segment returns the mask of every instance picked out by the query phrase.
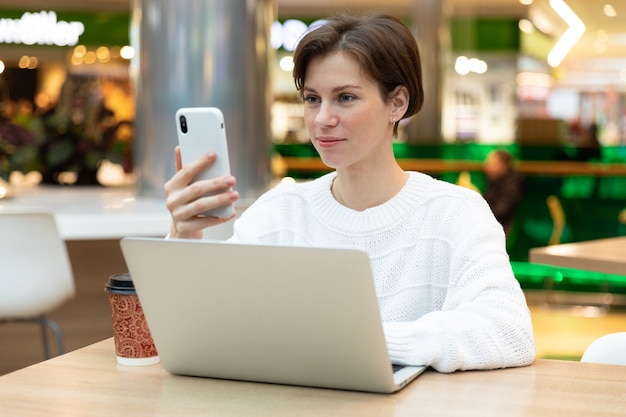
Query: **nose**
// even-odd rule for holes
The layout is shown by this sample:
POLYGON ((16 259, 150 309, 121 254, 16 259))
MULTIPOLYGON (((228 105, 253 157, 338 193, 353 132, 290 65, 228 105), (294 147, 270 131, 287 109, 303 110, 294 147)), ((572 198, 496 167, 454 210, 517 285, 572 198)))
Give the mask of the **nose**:
POLYGON ((315 117, 315 123, 319 126, 333 126, 337 124, 338 119, 333 108, 332 103, 328 101, 324 101, 318 108, 318 111, 315 117))

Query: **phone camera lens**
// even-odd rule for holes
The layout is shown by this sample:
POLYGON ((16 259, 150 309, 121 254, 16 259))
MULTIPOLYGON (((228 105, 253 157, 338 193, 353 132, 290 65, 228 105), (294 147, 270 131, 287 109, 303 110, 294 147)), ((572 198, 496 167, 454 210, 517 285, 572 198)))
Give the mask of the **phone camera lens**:
POLYGON ((181 115, 179 121, 180 119, 180 126, 181 130, 183 133, 187 133, 188 129, 186 118, 184 115, 181 115))

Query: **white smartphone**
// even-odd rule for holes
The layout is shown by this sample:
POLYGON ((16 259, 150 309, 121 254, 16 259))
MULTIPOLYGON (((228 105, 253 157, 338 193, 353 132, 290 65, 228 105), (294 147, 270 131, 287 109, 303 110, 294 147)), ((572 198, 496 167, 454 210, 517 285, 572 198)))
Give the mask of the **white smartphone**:
MULTIPOLYGON (((213 164, 195 177, 194 181, 213 178, 225 175, 230 175, 230 167, 226 133, 223 114, 217 107, 190 107, 177 110, 176 117, 177 133, 181 156, 181 161, 183 166, 211 151, 216 153, 217 157, 213 164)), ((205 215, 220 217, 230 217, 234 211, 234 205, 230 204, 201 213, 205 215)))

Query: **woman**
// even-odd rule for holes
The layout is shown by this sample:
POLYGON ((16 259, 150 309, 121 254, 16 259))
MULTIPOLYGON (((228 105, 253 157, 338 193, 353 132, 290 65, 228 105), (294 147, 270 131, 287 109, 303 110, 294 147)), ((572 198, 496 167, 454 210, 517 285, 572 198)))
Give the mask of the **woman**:
MULTIPOLYGON (((394 363, 431 366, 441 372, 469 369, 487 369, 531 364, 535 353, 530 315, 522 292, 512 273, 505 247, 503 230, 479 194, 416 172, 404 172, 394 158, 392 143, 399 121, 418 113, 423 101, 419 53, 415 40, 406 26, 390 15, 373 14, 361 18, 341 16, 306 34, 299 43, 294 54, 294 79, 304 101, 304 119, 313 144, 324 162, 335 171, 316 180, 300 184, 281 184, 263 195, 235 222, 232 242, 358 248, 366 251, 370 258, 390 357, 394 363)), ((190 185, 191 179, 216 158, 210 154, 181 169, 178 155, 179 172, 165 184, 167 204, 173 219, 170 236, 178 238, 201 238, 203 228, 231 219, 199 217, 197 213, 238 200, 233 177, 223 177, 190 185), (201 194, 222 190, 218 196, 198 198, 201 194)))
POLYGON ((524 193, 524 174, 515 170, 514 165, 513 156, 507 151, 498 149, 492 151, 487 155, 484 165, 484 171, 487 181, 487 187, 483 195, 495 216, 507 234, 512 228, 518 208, 522 201, 524 193))

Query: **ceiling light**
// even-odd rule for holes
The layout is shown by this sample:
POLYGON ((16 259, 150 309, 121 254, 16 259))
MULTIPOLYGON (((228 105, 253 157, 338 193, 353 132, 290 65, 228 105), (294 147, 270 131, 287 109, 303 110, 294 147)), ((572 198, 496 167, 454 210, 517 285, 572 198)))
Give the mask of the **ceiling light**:
POLYGON ((585 31, 586 29, 584 24, 581 20, 563 0, 550 0, 549 4, 552 8, 569 26, 569 27, 557 42, 548 55, 548 64, 553 67, 557 67, 577 42, 585 31))
POLYGON ((488 66, 486 62, 482 60, 475 58, 471 58, 469 63, 470 65, 470 70, 475 73, 479 74, 483 74, 488 70, 488 66))
POLYGON ((521 19, 518 24, 519 29, 523 32, 526 33, 532 33, 534 29, 534 26, 530 20, 526 19, 521 19))
POLYGON ((529 11, 529 19, 532 23, 534 27, 538 29, 541 32, 549 36, 553 36, 555 30, 555 26, 551 20, 547 18, 542 10, 534 9, 530 8, 529 11))
POLYGON ((21 69, 27 69, 29 65, 30 61, 30 59, 28 56, 24 55, 19 59, 18 63, 18 67, 21 69))
POLYGON ((455 67, 455 71, 460 75, 466 75, 472 72, 478 74, 484 74, 488 70, 488 66, 486 62, 482 60, 475 58, 469 58, 465 56, 460 56, 456 58, 455 67))
POLYGON ((519 2, 523 5, 529 5, 533 4, 533 1, 535 0, 519 0, 519 2))
POLYGON ((613 17, 617 16, 617 13, 614 7, 610 4, 605 4, 603 10, 605 15, 609 17, 613 17))
POLYGON ((294 67, 294 63, 293 58, 292 56, 284 56, 286 57, 281 58, 279 62, 279 66, 283 71, 290 72, 292 71, 294 67))
POLYGON ((469 65, 469 58, 468 58, 464 56, 460 56, 456 58, 455 67, 455 71, 460 75, 465 75, 469 74, 470 70, 469 65))
POLYGON ((120 50, 120 57, 127 60, 133 59, 135 55, 135 51, 133 47, 126 45, 128 46, 123 46, 120 50))

